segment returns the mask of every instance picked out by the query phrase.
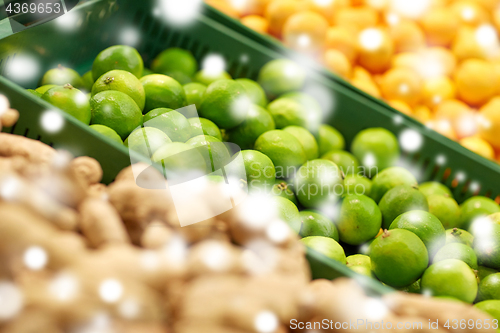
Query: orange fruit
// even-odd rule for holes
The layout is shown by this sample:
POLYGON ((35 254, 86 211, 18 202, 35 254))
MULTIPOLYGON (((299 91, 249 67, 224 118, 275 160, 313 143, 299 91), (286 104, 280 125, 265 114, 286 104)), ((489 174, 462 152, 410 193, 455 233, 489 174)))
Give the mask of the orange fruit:
POLYGON ((323 48, 325 41, 325 39, 329 24, 327 20, 321 15, 315 12, 309 11, 301 11, 303 12, 298 12, 292 15, 288 18, 283 26, 283 31, 282 31, 284 43, 293 49, 302 51, 308 53, 313 53, 317 52, 323 48))
POLYGON ((415 22, 408 20, 404 20, 390 27, 389 32, 390 36, 394 42, 395 52, 403 52, 416 51, 425 47, 425 36, 421 28, 415 22))
POLYGON ((250 16, 246 16, 241 19, 241 23, 254 30, 264 34, 268 33, 269 25, 268 21, 263 17, 262 16, 254 15, 248 15, 250 16))
POLYGON ((383 75, 380 83, 380 87, 383 97, 388 100, 398 100, 406 103, 410 106, 414 105, 419 101, 422 88, 422 81, 414 71, 403 68, 395 68, 388 71, 383 75))
POLYGON ((345 5, 340 2, 342 1, 330 0, 306 0, 304 1, 306 4, 308 9, 322 15, 327 19, 329 23, 332 23, 334 14, 336 10, 345 5))
POLYGON ((420 106, 416 106, 413 111, 413 116, 418 120, 423 123, 430 121, 432 117, 432 113, 430 109, 427 106, 423 105, 418 105, 420 106))
POLYGON ((242 14, 243 15, 257 15, 261 16, 264 15, 265 10, 270 1, 271 0, 245 0, 242 4, 241 8, 237 8, 242 14))
POLYGON ((374 26, 378 23, 379 19, 379 15, 376 10, 367 6, 360 6, 356 7, 347 7, 341 8, 336 11, 333 16, 333 21, 334 25, 339 26, 345 27, 354 31, 360 31, 370 27, 374 26))
POLYGON ((470 59, 463 62, 458 68, 455 74, 455 80, 458 97, 463 101, 474 106, 481 105, 488 101, 495 94, 497 87, 491 83, 496 82, 497 78, 493 66, 489 63, 483 60, 475 59, 470 59))
POLYGON ((449 46, 455 36, 456 32, 459 27, 459 21, 455 12, 443 7, 444 8, 435 8, 426 13, 421 20, 421 24, 427 38, 427 42, 431 45, 442 46, 449 46))
POLYGON ((451 124, 457 137, 460 138, 467 137, 473 135, 477 132, 476 115, 466 104, 460 101, 452 99, 452 100, 445 101, 438 105, 435 109, 435 118, 448 120, 451 124))
POLYGON ((205 2, 220 11, 229 16, 236 18, 240 16, 237 10, 233 7, 225 0, 205 0, 205 2))
POLYGON ((337 50, 333 49, 328 49, 324 54, 324 61, 327 68, 338 75, 345 79, 349 78, 351 75, 352 66, 347 57, 341 52, 337 50))
POLYGON ((495 149, 500 149, 500 97, 495 97, 481 108, 480 110, 479 133, 481 138, 482 138, 491 144, 495 149))
POLYGON ((457 138, 456 134, 452 126, 451 122, 445 119, 435 119, 437 120, 432 120, 425 123, 426 126, 447 137, 453 140, 456 140, 457 138))
POLYGON ((443 101, 455 98, 456 91, 454 82, 450 78, 445 76, 426 79, 423 84, 422 95, 422 102, 429 107, 432 108, 439 104, 443 101))
POLYGON ((466 1, 457 1, 452 3, 448 10, 450 10, 458 16, 461 23, 473 26, 477 26, 483 23, 486 23, 489 19, 489 15, 487 11, 481 6, 473 1, 466 1))
POLYGON ((335 49, 343 53, 348 59, 353 64, 357 56, 357 47, 356 40, 352 38, 352 32, 344 27, 338 26, 328 28, 326 36, 325 44, 325 48, 330 49, 335 49))
POLYGON ((464 138, 459 141, 460 144, 466 148, 488 159, 495 159, 495 153, 491 145, 485 140, 478 136, 472 136, 470 137, 464 138))
POLYGON ((412 115, 412 110, 410 106, 406 103, 398 100, 388 100, 387 102, 390 106, 399 111, 407 115, 412 115))
POLYGON ((463 61, 470 58, 487 59, 495 52, 495 41, 490 41, 491 37, 488 36, 488 32, 485 33, 484 27, 479 28, 475 28, 467 26, 463 26, 457 31, 455 39, 452 45, 452 50, 458 61, 463 61))
POLYGON ((283 26, 288 18, 292 15, 298 12, 303 7, 303 3, 297 0, 272 0, 268 5, 265 11, 265 17, 269 23, 269 33, 279 38, 280 38, 282 34, 282 30, 283 26))
POLYGON ((366 69, 373 73, 379 73, 384 71, 389 67, 394 50, 394 46, 392 41, 385 30, 378 28, 369 28, 360 32, 357 39, 358 45, 358 63, 366 69))

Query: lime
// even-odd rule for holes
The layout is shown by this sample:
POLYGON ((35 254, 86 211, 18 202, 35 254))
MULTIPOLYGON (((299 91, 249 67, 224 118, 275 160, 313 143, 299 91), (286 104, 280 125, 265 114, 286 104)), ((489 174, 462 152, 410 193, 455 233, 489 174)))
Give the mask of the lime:
POLYGON ((258 82, 262 87, 268 96, 272 98, 288 92, 299 90, 302 88, 305 82, 306 73, 299 65, 292 61, 287 59, 277 59, 267 63, 267 64, 263 66, 259 73, 258 82))
POLYGON ((446 229, 454 228, 459 226, 460 222, 460 208, 457 202, 451 197, 447 195, 442 195, 437 194, 428 196, 427 197, 429 205, 429 212, 436 216, 441 222, 446 229))
POLYGON ((273 197, 272 199, 273 203, 273 207, 277 210, 277 214, 279 218, 288 224, 290 228, 298 234, 300 230, 301 226, 301 221, 298 209, 290 200, 280 197, 273 197))
POLYGON ((83 88, 81 89, 84 89, 89 92, 90 92, 94 83, 94 80, 92 74, 92 70, 88 71, 82 76, 83 88))
POLYGON ((344 177, 344 195, 354 194, 370 196, 372 183, 371 180, 363 176, 355 174, 350 174, 344 177))
POLYGON ((258 151, 254 150, 244 150, 241 152, 243 159, 246 173, 247 181, 248 186, 250 191, 255 191, 259 192, 268 189, 272 187, 275 181, 275 168, 270 158, 258 151))
POLYGON ((244 121, 249 111, 251 104, 242 85, 233 80, 219 80, 209 85, 204 95, 199 112, 201 116, 211 120, 221 128, 226 129, 230 129, 236 127, 244 121))
POLYGON ((211 168, 211 171, 214 172, 222 168, 227 164, 231 157, 227 148, 220 140, 214 137, 206 135, 200 135, 189 139, 186 143, 194 147, 200 148, 203 156, 208 156, 207 161, 211 168))
POLYGON ((299 235, 302 237, 317 236, 329 237, 339 242, 339 235, 338 231, 336 227, 330 219, 319 213, 312 211, 308 210, 304 210, 299 213, 301 218, 301 227, 299 235))
POLYGON ((41 93, 36 91, 37 90, 30 89, 26 89, 26 91, 33 95, 37 97, 41 97, 42 95, 41 93))
POLYGON ((44 93, 41 98, 76 118, 80 121, 88 125, 90 123, 91 115, 91 111, 89 101, 87 97, 84 93, 70 85, 66 84, 67 85, 53 87, 44 93))
POLYGON ((500 224, 500 212, 496 213, 495 213, 488 216, 489 220, 490 218, 493 223, 495 223, 500 224))
POLYGON ((389 228, 389 227, 396 217, 406 212, 413 210, 419 210, 428 211, 428 204, 427 199, 417 188, 406 185, 399 185, 386 192, 380 201, 379 206, 382 213, 383 221, 383 229, 389 228))
POLYGON ((474 237, 468 232, 464 230, 456 228, 452 228, 454 229, 450 229, 446 230, 446 244, 455 243, 461 243, 466 245, 472 247, 474 237))
POLYGON ((346 264, 346 258, 344 250, 340 244, 335 240, 333 238, 321 236, 307 236, 309 237, 302 238, 301 241, 303 244, 317 252, 321 253, 329 258, 337 261, 343 264, 346 264))
POLYGON ((42 95, 50 89, 56 87, 60 85, 48 84, 50 85, 44 85, 39 87, 34 90, 42 95))
POLYGON ((244 78, 234 80, 239 83, 244 87, 251 102, 256 105, 260 106, 264 108, 268 105, 268 101, 264 91, 260 85, 256 82, 250 79, 244 78))
POLYGON ((257 138, 262 134, 268 131, 275 129, 275 124, 273 118, 266 110, 259 106, 255 105, 251 105, 245 119, 241 124, 226 132, 227 136, 227 140, 236 144, 242 149, 252 149, 257 138))
POLYGON ((396 186, 401 185, 417 186, 418 184, 416 178, 409 171, 404 168, 400 167, 390 167, 383 170, 373 177, 372 181, 371 196, 377 203, 381 200, 385 193, 396 186))
POLYGON ((464 229, 469 229, 472 223, 475 219, 490 215, 495 213, 500 212, 500 208, 498 204, 493 200, 489 198, 482 196, 475 196, 464 201, 460 206, 461 210, 460 221, 460 227, 464 229))
POLYGON ((40 86, 49 85, 49 84, 58 85, 62 86, 66 84, 69 84, 78 89, 83 88, 83 82, 80 76, 74 69, 67 68, 60 65, 56 68, 50 69, 44 74, 40 82, 40 86))
POLYGON ((186 50, 175 47, 172 47, 161 52, 153 61, 151 65, 152 70, 157 73, 162 73, 168 75, 169 72, 174 72, 178 71, 190 77, 194 75, 197 70, 198 65, 196 60, 193 56, 191 52, 186 50))
POLYGON ((106 126, 97 124, 93 124, 95 125, 90 125, 90 129, 91 128, 105 136, 114 141, 120 144, 124 144, 120 136, 112 129, 106 126))
POLYGON ((496 273, 498 273, 498 271, 484 266, 478 266, 476 276, 477 274, 477 277, 480 282, 485 278, 490 275, 496 273))
POLYGON ((158 116, 166 113, 169 112, 173 111, 173 109, 167 108, 157 108, 150 111, 143 115, 143 122, 145 123, 158 116))
POLYGON ((457 259, 462 261, 469 265, 473 269, 478 269, 477 258, 472 248, 464 244, 458 243, 452 243, 444 246, 437 252, 433 259, 433 263, 448 259, 457 259))
POLYGON ((288 126, 284 128, 283 127, 283 131, 287 132, 293 135, 301 144, 308 160, 318 159, 318 146, 316 140, 312 134, 306 129, 302 127, 296 126, 288 126))
POLYGON ((202 69, 195 74, 192 81, 197 82, 203 84, 206 86, 208 86, 214 82, 221 80, 231 80, 232 78, 230 74, 224 71, 216 73, 212 73, 212 72, 208 70, 202 69))
POLYGON ((352 175, 356 173, 359 167, 359 163, 355 156, 344 150, 334 149, 322 155, 321 158, 322 159, 330 160, 339 166, 344 175, 352 175))
POLYGON ((186 177, 191 177, 194 175, 204 175, 206 171, 206 163, 205 159, 198 149, 194 149, 191 145, 179 142, 174 142, 170 143, 167 143, 156 150, 152 157, 152 161, 156 163, 161 163, 166 172, 167 179, 172 180, 181 180, 186 177))
POLYGON ((93 96, 101 91, 112 90, 120 91, 131 97, 136 103, 142 111, 144 109, 145 101, 145 92, 141 83, 137 77, 126 71, 122 70, 113 70, 108 72, 107 72, 98 78, 92 86, 91 95, 93 96))
POLYGON ((304 127, 308 129, 314 129, 314 123, 310 120, 314 120, 315 118, 310 116, 313 115, 298 102, 292 99, 288 98, 279 98, 268 104, 267 108, 269 112, 272 116, 276 124, 276 128, 281 129, 285 127, 293 125, 298 126, 304 127))
POLYGON ((360 131, 354 138, 351 147, 351 151, 358 159, 363 166, 368 167, 371 173, 371 168, 376 168, 376 171, 380 171, 395 164, 399 158, 400 155, 399 144, 394 134, 383 128, 371 128, 360 131))
POLYGON ((255 143, 254 148, 268 156, 272 161, 276 169, 276 178, 288 178, 294 174, 297 167, 305 163, 307 160, 305 153, 299 141, 291 134, 281 130, 272 130, 266 132, 259 136, 255 143))
POLYGON ((346 258, 346 265, 353 270, 358 273, 367 276, 372 276, 371 269, 371 260, 369 256, 361 254, 354 254, 356 255, 351 255, 346 258))
POLYGON ((448 195, 449 197, 453 197, 453 196, 449 188, 443 184, 438 182, 432 181, 430 182, 425 182, 419 185, 419 188, 422 193, 427 197, 434 194, 441 195, 448 195))
POLYGON ((439 249, 445 245, 446 239, 445 229, 443 227, 440 221, 433 215, 427 211, 417 210, 411 210, 400 215, 391 223, 389 229, 405 229, 414 233, 422 240, 425 245, 430 256, 433 256, 439 249))
POLYGON ((424 292, 428 292, 435 296, 447 296, 454 297, 467 303, 472 303, 476 297, 478 285, 474 272, 465 262, 455 259, 448 259, 432 264, 424 273, 421 280, 421 287, 424 292))
POLYGON ((179 71, 170 71, 168 72, 163 72, 160 74, 166 75, 172 78, 178 82, 182 85, 189 84, 187 83, 192 83, 192 78, 184 73, 179 71))
POLYGON ((393 287, 402 287, 407 286, 415 282, 422 274, 426 270, 428 263, 428 254, 425 246, 421 239, 413 233, 407 230, 401 229, 396 229, 385 232, 371 243, 369 253, 373 271, 378 278, 383 282, 393 287))
POLYGON ((370 198, 364 195, 356 195, 354 194, 345 196, 342 202, 339 219, 337 222, 337 226, 341 241, 351 245, 360 245, 373 238, 378 234, 382 224, 382 216, 379 208, 375 202, 370 198))
POLYGON ((143 70, 141 77, 152 74, 155 74, 155 72, 154 72, 150 69, 144 67, 143 70))
POLYGON ((168 76, 160 74, 150 74, 139 79, 144 88, 146 98, 144 112, 147 112, 156 108, 166 108, 177 109, 186 106, 186 96, 182 85, 172 78, 168 76))
POLYGON ((319 133, 319 128, 322 122, 323 114, 323 110, 319 103, 310 95, 306 93, 298 91, 294 91, 292 92, 286 93, 280 96, 280 98, 284 98, 291 99, 297 102, 302 105, 303 109, 307 110, 308 116, 308 130, 317 138, 319 133))
POLYGON ((319 127, 319 140, 318 138, 319 155, 322 156, 332 150, 339 149, 345 149, 345 140, 341 133, 337 130, 331 126, 326 124, 324 124, 319 127))
POLYGON ((327 160, 316 159, 307 162, 299 168, 294 180, 295 185, 294 189, 300 203, 307 208, 319 208, 324 205, 335 203, 342 192, 342 187, 343 179, 340 171, 336 164, 327 160))
POLYGON ((186 105, 195 105, 198 111, 200 109, 203 96, 207 88, 206 86, 200 83, 192 82, 194 83, 188 83, 183 86, 184 91, 186 96, 186 105))
POLYGON ((285 180, 275 179, 275 182, 271 190, 271 194, 276 196, 280 196, 285 198, 291 201, 296 205, 298 205, 298 202, 296 197, 292 189, 292 186, 287 182, 285 180))
POLYGON ((489 220, 479 220, 471 226, 471 232, 474 237, 473 246, 477 256, 480 265, 499 270, 500 268, 500 225, 492 222, 489 220))
POLYGON ((222 141, 222 137, 220 129, 211 121, 205 118, 201 118, 195 117, 197 118, 189 118, 188 121, 190 123, 191 129, 190 134, 192 138, 199 135, 206 135, 214 137, 221 141, 222 141))
POLYGON ((498 321, 500 321, 500 300, 487 300, 485 301, 479 302, 474 305, 474 307, 488 314, 492 317, 498 321))
POLYGON ((92 124, 99 124, 107 126, 115 130, 122 139, 127 138, 130 133, 137 128, 142 125, 143 121, 141 111, 133 99, 121 91, 109 90, 98 93, 90 99, 90 103, 92 116, 92 124))
POLYGON ((414 293, 419 294, 421 291, 421 281, 420 279, 416 281, 408 286, 401 288, 398 289, 398 290, 409 293, 414 293))
POLYGON ((159 129, 165 133, 173 142, 186 142, 191 136, 191 126, 189 122, 183 115, 176 111, 170 111, 160 114, 144 123, 144 127, 154 127, 159 129))
POLYGON ((168 136, 165 133, 158 129, 150 127, 143 128, 139 128, 133 131, 128 137, 125 141, 125 145, 131 150, 138 152, 144 156, 149 157, 153 156, 154 152, 164 145, 172 142, 168 136))
POLYGON ((106 72, 116 69, 124 70, 130 72, 138 78, 142 77, 143 67, 143 61, 140 55, 136 49, 132 47, 124 45, 116 45, 107 48, 99 53, 95 59, 92 66, 92 78, 98 78, 106 72))

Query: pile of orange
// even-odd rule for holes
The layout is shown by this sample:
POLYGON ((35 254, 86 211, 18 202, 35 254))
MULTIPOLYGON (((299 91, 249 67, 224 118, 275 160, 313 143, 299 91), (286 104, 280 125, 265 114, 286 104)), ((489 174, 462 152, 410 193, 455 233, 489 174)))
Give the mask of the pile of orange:
POLYGON ((231 16, 240 18, 242 23, 260 32, 278 38, 291 48, 307 53, 322 62, 325 66, 357 87, 388 102, 394 108, 419 120, 428 126, 488 159, 500 161, 500 44, 498 36, 500 29, 500 0, 205 0, 211 5, 231 16))

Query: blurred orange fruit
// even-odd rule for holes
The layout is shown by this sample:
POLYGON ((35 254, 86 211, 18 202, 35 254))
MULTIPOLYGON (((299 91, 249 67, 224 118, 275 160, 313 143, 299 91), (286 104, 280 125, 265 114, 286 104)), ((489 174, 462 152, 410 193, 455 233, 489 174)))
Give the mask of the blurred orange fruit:
POLYGON ((437 77, 428 79, 424 81, 422 92, 422 102, 426 105, 431 108, 439 104, 443 101, 455 98, 456 91, 454 82, 450 78, 446 76, 437 77))
POLYGON ((240 14, 227 0, 205 0, 205 2, 220 11, 227 15, 232 17, 237 18, 241 15, 240 14))
POLYGON ((360 6, 358 7, 347 7, 341 8, 334 12, 333 19, 334 25, 339 26, 345 27, 352 30, 356 31, 360 31, 367 28, 375 26, 379 20, 379 15, 376 10, 367 6, 360 6))
MULTIPOLYGON (((473 58, 480 59, 486 59, 489 57, 488 53, 489 50, 493 51, 490 46, 484 45, 486 41, 483 42, 483 45, 479 42, 481 37, 477 37, 481 33, 479 29, 484 29, 467 26, 463 26, 458 30, 454 41, 451 48, 458 61, 462 61, 473 58)), ((483 40, 485 39, 483 36, 483 40)), ((488 38, 487 36, 484 37, 488 38)))
POLYGON ((334 49, 330 49, 325 52, 324 56, 324 60, 326 67, 332 71, 345 79, 351 78, 351 72, 352 68, 351 64, 345 55, 341 52, 334 49))
POLYGON ((387 102, 390 106, 399 111, 407 115, 412 115, 412 110, 410 106, 406 103, 402 101, 398 100, 388 100, 387 102))
POLYGON ((489 15, 485 8, 480 5, 474 1, 456 1, 451 3, 449 9, 457 15, 461 23, 473 26, 477 26, 483 23, 486 23, 489 19, 489 15))
POLYGON ((326 35, 329 25, 326 19, 321 15, 315 12, 309 11, 301 11, 290 16, 286 21, 283 27, 283 31, 282 31, 284 43, 293 49, 299 50, 308 53, 314 53, 319 51, 324 47, 326 35))
POLYGON ((337 50, 343 53, 348 59, 353 64, 355 60, 357 55, 357 46, 355 38, 352 37, 352 32, 343 27, 337 26, 335 27, 330 27, 327 31, 325 43, 325 48, 332 48, 337 50))
POLYGON ((358 63, 372 73, 380 73, 384 71, 389 67, 394 50, 394 46, 386 31, 379 28, 369 28, 360 32, 357 39, 358 47, 358 63))
POLYGON ((415 22, 408 20, 404 20, 394 25, 390 26, 389 31, 390 36, 394 42, 395 52, 399 53, 402 52, 416 51, 425 47, 425 36, 421 29, 415 22))
POLYGON ((264 17, 266 18, 269 23, 269 33, 279 38, 281 37, 282 33, 283 26, 288 18, 292 15, 298 12, 302 9, 304 5, 301 1, 295 0, 271 0, 271 1, 266 8, 264 17))
POLYGON ((432 119, 432 113, 428 106, 423 105, 419 105, 415 107, 413 111, 413 116, 418 120, 423 123, 424 123, 432 119))
POLYGON ((478 136, 471 136, 461 139, 459 142, 461 145, 477 154, 482 156, 488 159, 495 159, 495 153, 491 145, 485 140, 478 136))
POLYGON ((445 136, 452 140, 457 140, 457 137, 451 124, 448 120, 442 119, 436 119, 434 120, 428 121, 428 122, 424 124, 428 127, 445 136))
POLYGON ((495 93, 497 89, 493 83, 496 82, 495 70, 491 64, 483 60, 474 59, 470 59, 463 62, 458 68, 455 74, 455 80, 458 97, 463 101, 471 105, 476 106, 481 105, 488 101, 495 93))
POLYGON ((380 87, 382 94, 382 96, 388 100, 396 100, 404 102, 411 106, 417 105, 421 97, 422 87, 422 82, 418 75, 412 70, 404 68, 393 68, 386 72, 381 78, 380 87))
POLYGON ((456 13, 446 8, 434 8, 428 12, 422 17, 421 24, 424 32, 427 38, 427 42, 431 45, 440 46, 449 46, 453 40, 454 37, 459 26, 459 20, 456 13))
POLYGON ((481 137, 492 145, 495 149, 500 149, 500 97, 496 97, 492 99, 480 109, 479 133, 481 137))
POLYGON ((241 23, 254 30, 264 34, 268 33, 269 25, 267 20, 261 16, 255 15, 249 15, 247 16, 246 16, 241 19, 241 23))

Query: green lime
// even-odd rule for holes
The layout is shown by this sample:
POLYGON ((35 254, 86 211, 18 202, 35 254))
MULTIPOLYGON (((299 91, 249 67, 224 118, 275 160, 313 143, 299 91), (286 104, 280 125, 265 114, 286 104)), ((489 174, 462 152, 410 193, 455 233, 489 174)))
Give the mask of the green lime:
POLYGON ((141 77, 152 74, 155 74, 155 72, 154 72, 150 69, 144 67, 143 70, 141 77))
POLYGON ((160 74, 150 74, 139 79, 144 88, 146 98, 144 111, 145 113, 153 109, 160 108, 165 108, 178 109, 187 105, 185 92, 181 84, 172 78, 168 76, 160 74))
POLYGON ((485 220, 479 219, 471 225, 471 232, 474 237, 473 246, 477 256, 480 265, 499 270, 500 268, 500 225, 492 222, 486 219, 485 220))
POLYGON ((342 134, 332 126, 324 124, 319 127, 319 137, 318 142, 319 152, 319 156, 322 156, 330 151, 337 149, 341 149, 341 150, 345 148, 345 140, 342 134))
POLYGON ((395 135, 383 128, 370 128, 361 131, 354 137, 351 147, 351 151, 358 159, 363 166, 369 168, 370 172, 372 168, 376 168, 378 172, 395 164, 399 158, 400 154, 399 144, 395 135))
POLYGON ((498 204, 493 200, 489 198, 482 196, 475 196, 464 201, 460 206, 461 210, 460 221, 460 227, 464 229, 469 229, 472 223, 475 219, 487 216, 495 213, 500 212, 500 208, 498 204))
POLYGON ((476 275, 480 283, 484 278, 485 278, 490 275, 498 272, 497 270, 493 269, 483 266, 478 266, 476 275))
POLYGON ((301 221, 298 209, 294 203, 289 200, 282 197, 272 197, 273 208, 275 207, 278 217, 289 225, 290 228, 298 234, 300 230, 301 226, 301 221))
POLYGON ((143 61, 140 55, 136 49, 132 47, 124 45, 116 45, 107 48, 99 53, 95 59, 92 66, 92 78, 98 78, 106 72, 116 69, 124 70, 130 72, 138 78, 142 76, 144 66, 143 65, 143 61))
POLYGON ((344 179, 344 194, 347 195, 352 194, 365 195, 370 196, 372 184, 371 180, 363 176, 355 174, 347 174, 344 179))
POLYGON ((299 213, 301 218, 301 227, 299 235, 302 237, 317 236, 329 237, 339 242, 339 234, 337 229, 333 222, 325 216, 319 213, 312 211, 308 210, 304 210, 299 213))
POLYGON ((198 111, 200 108, 202 99, 207 88, 206 86, 200 83, 192 82, 194 83, 188 83, 183 86, 186 97, 186 105, 195 105, 198 111))
POLYGON ((287 181, 278 179, 275 179, 275 182, 271 190, 271 194, 276 196, 280 196, 285 198, 291 201, 296 205, 298 205, 298 202, 296 197, 292 189, 292 186, 287 181))
POLYGON ((133 99, 121 91, 109 90, 98 93, 90 99, 90 104, 92 116, 92 124, 99 124, 107 126, 115 130, 122 139, 127 138, 130 133, 143 124, 143 120, 141 111, 133 99))
POLYGON ((496 213, 495 213, 488 216, 490 220, 494 223, 500 224, 500 212, 496 213))
POLYGON ((280 96, 280 98, 291 99, 297 102, 302 105, 303 109, 307 110, 308 116, 308 129, 314 136, 319 138, 319 129, 321 125, 323 116, 323 110, 317 100, 310 95, 306 93, 298 91, 294 91, 292 92, 286 93, 280 96))
POLYGON ((125 145, 131 150, 135 151, 147 157, 151 157, 159 148, 168 143, 172 142, 168 136, 165 133, 158 129, 150 127, 146 127, 144 128, 139 128, 133 131, 128 137, 125 141, 125 145))
POLYGON ((262 87, 268 96, 272 98, 288 92, 299 90, 302 88, 305 82, 306 74, 304 70, 296 63, 287 59, 277 59, 267 63, 267 64, 263 66, 259 73, 258 82, 262 87))
POLYGON ((399 185, 386 192, 380 201, 379 205, 383 218, 383 228, 387 229, 398 216, 406 212, 414 210, 419 210, 428 211, 428 204, 427 199, 417 188, 406 185, 399 185))
POLYGON ((252 149, 257 138, 262 134, 268 131, 275 129, 275 124, 273 118, 266 110, 259 106, 255 105, 251 105, 245 119, 241 124, 226 132, 227 136, 227 140, 236 144, 242 149, 252 149))
POLYGON ((426 270, 428 263, 428 254, 425 245, 419 237, 410 231, 403 229, 396 229, 385 232, 371 243, 369 253, 373 271, 378 278, 383 282, 393 287, 405 287, 415 282, 422 274, 426 270))
POLYGON ((94 79, 92 76, 92 71, 89 71, 82 75, 83 88, 81 89, 85 89, 87 91, 91 91, 94 84, 94 79))
POLYGON ((191 126, 188 120, 180 113, 176 111, 171 111, 160 114, 144 123, 144 127, 152 127, 157 128, 164 132, 173 142, 186 142, 191 136, 191 126))
POLYGON ((372 181, 371 196, 377 203, 381 200, 385 193, 396 186, 401 185, 417 186, 418 184, 416 179, 411 172, 404 168, 400 167, 390 167, 383 170, 373 177, 372 181))
POLYGON ((244 150, 241 152, 245 167, 247 182, 250 191, 259 192, 268 189, 272 187, 275 181, 275 168, 270 158, 258 151, 254 150, 244 150))
POLYGON ((41 97, 42 95, 41 93, 35 90, 31 89, 26 89, 26 91, 33 95, 37 97, 41 97))
POLYGON ((329 258, 337 261, 343 264, 346 264, 346 258, 344 250, 340 244, 335 240, 333 238, 320 236, 308 236, 300 240, 303 244, 317 252, 321 253, 329 258))
POLYGON ((76 118, 80 121, 88 125, 90 123, 91 115, 91 110, 88 98, 84 93, 70 85, 66 84, 67 85, 53 87, 44 93, 41 98, 76 118))
POLYGON ((308 110, 298 102, 290 98, 279 98, 269 103, 267 107, 268 111, 272 116, 276 125, 276 128, 281 129, 285 127, 294 125, 303 127, 313 131, 317 128, 318 118, 309 110, 308 110))
POLYGON ((197 82, 203 84, 206 86, 208 86, 214 82, 221 80, 231 80, 232 78, 230 74, 224 71, 217 73, 211 73, 211 72, 204 69, 202 69, 195 74, 192 81, 197 82))
POLYGON ((114 141, 120 144, 124 144, 121 138, 116 132, 116 131, 106 126, 97 124, 96 124, 88 126, 91 128, 105 136, 114 141))
POLYGON ((68 68, 59 65, 59 67, 48 70, 43 76, 40 82, 40 86, 48 85, 50 84, 63 86, 64 85, 69 84, 78 89, 83 88, 83 82, 80 76, 75 70, 68 68))
POLYGON ((308 160, 318 159, 318 146, 316 140, 312 134, 306 129, 302 127, 296 126, 288 126, 284 128, 283 127, 283 131, 287 132, 293 135, 301 144, 308 160))
POLYGON ((404 292, 411 293, 420 294, 421 290, 421 281, 420 279, 406 287, 401 288, 397 289, 404 292))
POLYGON ((131 97, 136 103, 142 111, 144 109, 145 101, 145 92, 141 83, 137 77, 126 71, 120 70, 113 70, 108 72, 107 72, 98 78, 92 86, 91 95, 93 96, 101 91, 112 90, 120 91, 131 97))
POLYGON ((444 246, 437 252, 433 259, 433 263, 448 259, 457 259, 462 261, 469 265, 473 269, 477 269, 478 267, 477 261, 477 257, 472 248, 464 244, 458 243, 452 243, 444 246))
POLYGON ((369 256, 361 254, 354 254, 356 255, 351 255, 346 258, 346 263, 347 267, 351 268, 351 269, 360 274, 371 277, 372 276, 371 267, 371 260, 369 256))
POLYGON ((299 168, 294 180, 295 185, 294 190, 300 203, 307 208, 319 208, 325 205, 329 205, 336 202, 339 197, 342 193, 342 189, 343 179, 340 171, 336 164, 327 160, 315 159, 307 162, 299 168))
POLYGON ((268 101, 264 91, 260 85, 256 82, 250 79, 244 78, 234 80, 239 83, 244 87, 251 102, 256 105, 260 106, 264 108, 268 105, 268 101))
POLYGON ((424 243, 430 256, 432 256, 441 248, 445 245, 446 239, 445 229, 443 227, 440 221, 433 215, 427 211, 417 210, 410 210, 396 217, 390 225, 389 229, 404 229, 415 233, 424 243))
POLYGON ((178 82, 182 85, 189 84, 187 83, 192 83, 192 81, 191 77, 186 75, 185 73, 178 71, 167 71, 165 72, 161 72, 160 74, 166 75, 172 78, 178 82))
POLYGON ((48 85, 44 85, 39 87, 34 90, 42 95, 50 89, 56 87, 60 86, 58 85, 50 84, 48 85))
POLYGON ((446 195, 435 195, 427 196, 429 205, 429 212, 436 216, 441 222, 446 229, 457 227, 460 225, 460 208, 457 202, 453 198, 446 195))
POLYGON ((276 169, 276 178, 287 178, 295 174, 296 168, 306 162, 307 158, 300 142, 291 134, 281 130, 272 130, 266 132, 259 136, 255 143, 254 148, 268 156, 272 161, 276 169))
POLYGON ((321 158, 322 159, 330 160, 339 166, 344 175, 352 175, 356 173, 359 167, 359 163, 355 156, 344 150, 334 149, 322 155, 321 158))
POLYGON ((461 243, 471 247, 473 246, 473 241, 474 237, 468 232, 464 230, 456 228, 454 228, 446 230, 446 244, 455 243, 461 243))
POLYGON ((351 245, 360 245, 375 237, 378 233, 382 224, 382 216, 379 208, 375 202, 370 198, 364 195, 356 195, 354 194, 345 196, 342 202, 339 218, 337 222, 337 226, 341 241, 351 245))
POLYGON ((152 119, 162 114, 173 111, 173 109, 167 108, 157 108, 150 111, 143 115, 143 123, 145 124, 152 119))
POLYGON ((443 184, 435 181, 431 181, 429 182, 425 182, 419 185, 419 188, 422 193, 427 197, 434 194, 439 195, 448 195, 449 197, 453 197, 453 196, 449 188, 443 184))
POLYGON ((500 321, 500 300, 487 300, 485 301, 479 302, 474 305, 474 307, 488 314, 492 317, 498 321, 500 321))
POLYGON ((200 148, 203 156, 205 156, 208 152, 208 157, 207 161, 211 167, 211 171, 214 172, 222 168, 227 164, 231 157, 227 148, 220 140, 214 137, 206 135, 200 135, 189 139, 186 143, 194 147, 200 148))
POLYGON ((190 77, 194 75, 197 70, 198 65, 196 60, 190 51, 189 51, 175 47, 172 47, 161 52, 153 61, 151 65, 152 70, 157 73, 164 73, 178 71, 190 77))
POLYGON ((421 285, 422 291, 429 293, 434 296, 447 296, 454 297, 467 303, 472 303, 476 297, 478 286, 476 277, 472 269, 463 261, 455 259, 447 259, 433 264, 424 272, 421 281, 421 285))
POLYGON ((236 127, 244 121, 249 111, 251 104, 242 85, 233 80, 219 80, 209 85, 202 100, 199 112, 200 116, 204 117, 211 120, 221 128, 226 129, 230 129, 236 127))
POLYGON ((206 135, 214 137, 221 141, 222 141, 222 137, 220 129, 211 121, 205 118, 201 118, 195 117, 197 118, 189 118, 188 121, 191 126, 190 136, 193 137, 200 135, 206 135))
POLYGON ((206 163, 205 159, 198 149, 194 149, 191 145, 179 142, 174 142, 170 143, 167 143, 156 150, 152 157, 152 161, 156 163, 161 163, 166 172, 167 179, 174 180, 182 179, 185 177, 192 177, 193 173, 203 175, 206 173, 206 163))

